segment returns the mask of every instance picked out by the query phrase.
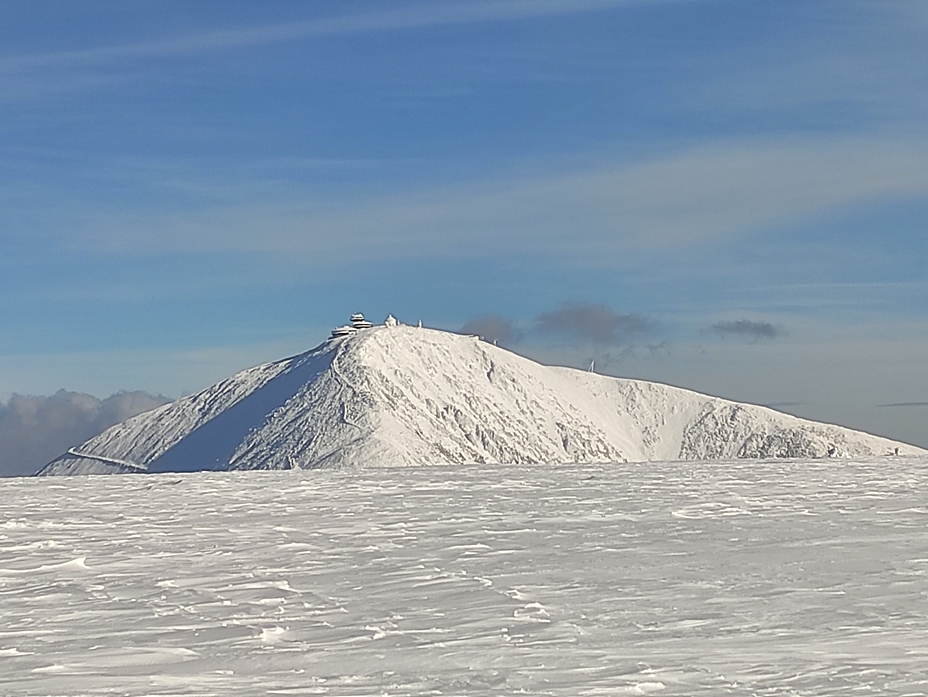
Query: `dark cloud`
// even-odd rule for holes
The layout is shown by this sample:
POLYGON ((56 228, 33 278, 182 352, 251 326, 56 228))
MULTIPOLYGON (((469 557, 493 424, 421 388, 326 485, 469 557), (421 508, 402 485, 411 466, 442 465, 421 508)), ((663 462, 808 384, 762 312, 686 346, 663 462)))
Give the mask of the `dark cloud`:
POLYGON ((649 334, 653 331, 653 322, 637 314, 618 314, 606 305, 566 302, 557 310, 539 315, 536 320, 538 332, 549 334, 553 334, 571 337, 579 341, 605 345, 617 345, 630 343, 637 338, 649 334))
POLYGON ((496 315, 488 315, 475 318, 465 323, 461 329, 461 333, 479 336, 486 341, 493 343, 510 344, 519 340, 520 335, 511 319, 496 315))
POLYGON ((770 323, 766 322, 760 322, 743 319, 734 321, 722 321, 717 323, 712 326, 713 331, 722 336, 732 336, 749 339, 755 341, 762 339, 773 339, 785 335, 785 330, 770 323))
POLYGON ((878 407, 895 408, 913 408, 928 407, 928 402, 902 402, 892 403, 877 405, 878 407))
POLYGON ((118 393, 101 400, 91 395, 61 390, 52 396, 33 396, 13 395, 6 404, 0 404, 0 476, 22 476, 31 475, 48 462, 72 447, 81 443, 111 426, 135 415, 169 402, 168 398, 137 391, 118 393))

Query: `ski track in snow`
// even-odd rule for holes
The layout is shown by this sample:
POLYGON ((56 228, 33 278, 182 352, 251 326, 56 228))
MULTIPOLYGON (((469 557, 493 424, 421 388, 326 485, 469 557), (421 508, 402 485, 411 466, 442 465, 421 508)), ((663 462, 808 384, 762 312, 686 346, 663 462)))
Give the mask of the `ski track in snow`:
POLYGON ((481 465, 340 470, 162 474, 143 477, 29 478, 0 480, 0 695, 564 695, 920 695, 928 692, 928 458, 849 459, 524 466, 481 465))

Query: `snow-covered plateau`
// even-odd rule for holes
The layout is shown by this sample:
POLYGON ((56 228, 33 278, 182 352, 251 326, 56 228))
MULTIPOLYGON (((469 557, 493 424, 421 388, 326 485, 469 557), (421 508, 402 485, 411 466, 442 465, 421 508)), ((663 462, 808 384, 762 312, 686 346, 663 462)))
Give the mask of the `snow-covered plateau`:
POLYGON ((762 407, 737 403, 655 383, 609 377, 573 369, 544 366, 473 337, 395 324, 373 328, 358 314, 360 328, 339 327, 328 342, 305 354, 248 369, 201 392, 129 420, 72 449, 43 468, 41 475, 260 469, 309 469, 329 467, 481 463, 562 463, 648 461, 682 459, 910 455, 927 454, 920 448, 840 427, 804 420, 762 407))
POLYGON ((869 694, 887 697, 928 694, 928 457, 881 457, 586 464, 472 465, 164 474, 145 476, 0 479, 0 694, 13 696, 442 695, 733 695, 819 697, 869 694))

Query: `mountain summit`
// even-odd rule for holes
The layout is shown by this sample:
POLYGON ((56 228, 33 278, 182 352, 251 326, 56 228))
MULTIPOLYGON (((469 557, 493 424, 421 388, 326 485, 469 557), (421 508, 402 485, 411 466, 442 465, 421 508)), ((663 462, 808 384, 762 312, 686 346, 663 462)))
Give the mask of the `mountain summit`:
POLYGON ((307 353, 245 370, 201 392, 127 420, 72 449, 42 468, 40 475, 375 466, 478 462, 499 463, 556 463, 735 458, 855 456, 926 453, 923 449, 845 428, 808 421, 762 407, 737 403, 655 383, 603 376, 574 369, 542 365, 474 337, 398 324, 392 317, 381 327, 355 318, 352 326, 338 327, 328 341, 307 353))

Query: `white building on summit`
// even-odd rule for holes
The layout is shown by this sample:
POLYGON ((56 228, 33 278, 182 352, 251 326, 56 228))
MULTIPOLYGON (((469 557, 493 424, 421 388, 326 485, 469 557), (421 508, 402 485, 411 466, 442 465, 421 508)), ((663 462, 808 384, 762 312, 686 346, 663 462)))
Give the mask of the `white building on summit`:
POLYGON ((354 334, 358 331, 355 327, 347 325, 335 327, 331 331, 331 338, 338 338, 354 334))
POLYGON ((365 329, 370 328, 373 326, 371 322, 366 320, 362 313, 356 313, 351 316, 350 320, 353 327, 357 329, 365 329))
POLYGON ((374 325, 366 319, 362 313, 353 313, 350 318, 350 324, 337 327, 331 330, 331 338, 338 338, 348 336, 357 333, 357 331, 370 328, 374 325))

